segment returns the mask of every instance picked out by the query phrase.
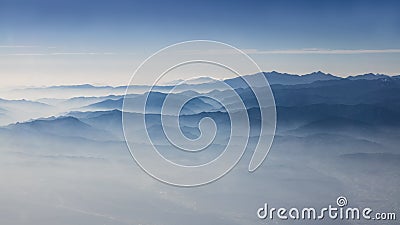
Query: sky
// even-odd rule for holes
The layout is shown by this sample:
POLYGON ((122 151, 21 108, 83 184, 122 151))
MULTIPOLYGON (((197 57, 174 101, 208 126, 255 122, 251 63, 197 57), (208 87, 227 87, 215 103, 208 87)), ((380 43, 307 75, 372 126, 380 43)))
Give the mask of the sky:
POLYGON ((220 41, 234 46, 247 52, 264 71, 275 71, 299 74, 322 71, 340 76, 354 75, 372 72, 393 75, 400 75, 400 1, 394 1, 246 1, 146 1, 100 0, 96 1, 60 0, 0 0, 0 76, 2 80, 0 87, 17 86, 40 86, 87 83, 101 85, 126 85, 137 66, 153 53, 169 45, 184 41, 202 39, 220 41))

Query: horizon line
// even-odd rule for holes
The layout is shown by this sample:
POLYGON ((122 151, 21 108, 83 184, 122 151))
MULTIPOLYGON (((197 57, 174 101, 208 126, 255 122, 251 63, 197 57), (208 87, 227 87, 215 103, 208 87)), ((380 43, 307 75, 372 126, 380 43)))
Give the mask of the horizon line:
MULTIPOLYGON (((106 87, 115 88, 126 87, 129 85, 110 85, 103 83, 59 83, 61 84, 39 85, 24 85, 6 86, 0 87, 0 89, 5 89, 12 88, 16 89, 25 88, 39 88, 58 87, 81 86, 89 85, 93 87, 106 87)), ((323 72, 322 70, 314 71, 309 73, 299 74, 283 72, 276 71, 276 70, 270 71, 261 71, 266 74, 273 73, 277 73, 281 75, 286 75, 300 77, 310 75, 317 73, 321 73, 327 75, 333 76, 339 78, 345 79, 353 77, 357 77, 371 74, 375 76, 380 76, 395 77, 400 76, 400 74, 390 75, 382 73, 372 73, 372 72, 360 74, 353 75, 349 75, 345 77, 340 76, 327 72, 323 72)), ((208 78, 212 78, 214 77, 202 76, 195 76, 187 80, 189 80, 206 77, 208 78)), ((175 86, 172 84, 164 84, 156 86, 162 86, 166 87, 171 86, 175 86)), ((149 86, 149 84, 136 84, 131 86, 149 86)), ((236 77, 226 77, 228 78, 216 79, 217 80, 225 80, 234 78, 236 77)), ((257 75, 255 74, 246 74, 240 76, 248 76, 257 75)), ((176 80, 172 80, 168 82, 178 81, 176 80)))

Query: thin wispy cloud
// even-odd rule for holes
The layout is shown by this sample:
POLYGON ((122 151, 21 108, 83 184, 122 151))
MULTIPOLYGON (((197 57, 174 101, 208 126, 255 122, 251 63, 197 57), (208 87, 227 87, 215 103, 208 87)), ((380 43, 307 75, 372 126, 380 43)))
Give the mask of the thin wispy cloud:
POLYGON ((112 55, 116 53, 111 52, 56 52, 54 53, 50 53, 50 55, 112 55))
POLYGON ((375 54, 396 53, 400 53, 400 49, 323 49, 314 48, 310 49, 299 49, 277 50, 266 50, 248 49, 242 50, 247 54, 375 54))
POLYGON ((0 48, 36 48, 41 46, 31 45, 0 45, 0 48))
POLYGON ((110 52, 54 52, 50 53, 16 53, 0 54, 0 56, 53 56, 70 55, 109 55, 113 55, 116 53, 110 52))
MULTIPOLYGON (((400 53, 400 49, 328 49, 310 48, 305 49, 294 49, 272 50, 246 49, 241 49, 241 51, 249 55, 254 55, 285 54, 289 55, 304 54, 328 54, 337 55, 360 54, 381 54, 400 53)), ((177 54, 202 55, 227 55, 238 54, 238 51, 231 49, 205 49, 203 50, 183 50, 178 52, 177 54)))
POLYGON ((0 45, 0 50, 2 49, 6 51, 2 53, 0 53, 0 56, 48 56, 71 55, 111 55, 116 54, 112 52, 108 52, 86 51, 65 51, 61 50, 56 47, 52 46, 29 45, 0 45))

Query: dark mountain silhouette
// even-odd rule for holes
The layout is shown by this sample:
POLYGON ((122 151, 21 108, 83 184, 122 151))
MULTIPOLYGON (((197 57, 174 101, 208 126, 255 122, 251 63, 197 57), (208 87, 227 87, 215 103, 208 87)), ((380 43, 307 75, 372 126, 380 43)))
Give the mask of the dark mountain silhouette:
MULTIPOLYGON (((270 85, 277 84, 288 85, 305 84, 312 83, 316 81, 336 80, 343 79, 333 75, 324 73, 320 71, 308 74, 302 75, 298 75, 283 73, 281 73, 274 71, 270 72, 264 72, 261 74, 249 75, 243 76, 244 78, 255 81, 256 79, 260 79, 256 76, 264 76, 268 81, 270 85)), ((225 80, 226 83, 235 88, 244 88, 249 87, 242 78, 233 78, 225 80)))
POLYGON ((32 132, 45 133, 58 136, 73 137, 83 137, 88 139, 97 140, 112 140, 113 136, 109 132, 95 128, 83 122, 76 118, 69 116, 65 117, 59 117, 57 118, 53 117, 45 119, 40 119, 22 123, 18 123, 7 126, 8 129, 27 132, 32 132))
POLYGON ((91 104, 83 108, 103 109, 122 109, 123 102, 123 98, 120 98, 115 100, 111 99, 104 100, 93 104, 91 104))
POLYGON ((302 75, 282 74, 275 71, 272 72, 268 73, 264 73, 270 84, 281 84, 290 85, 301 84, 312 83, 316 81, 333 80, 337 80, 342 79, 331 74, 324 73, 320 71, 311 73, 309 74, 302 75))
POLYGON ((348 79, 353 80, 361 80, 359 79, 372 80, 379 79, 390 78, 390 76, 382 74, 367 73, 367 74, 358 75, 354 76, 350 76, 346 78, 348 79))

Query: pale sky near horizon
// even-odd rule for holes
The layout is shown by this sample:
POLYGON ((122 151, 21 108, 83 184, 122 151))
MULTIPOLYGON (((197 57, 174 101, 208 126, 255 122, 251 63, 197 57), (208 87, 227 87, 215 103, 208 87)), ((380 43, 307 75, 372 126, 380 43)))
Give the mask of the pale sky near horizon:
POLYGON ((318 70, 340 76, 346 76, 367 73, 381 73, 391 75, 400 75, 400 3, 396 1, 289 1, 255 1, 250 4, 248 1, 204 1, 200 2, 178 1, 169 2, 159 1, 75 1, 58 1, 42 0, 38 1, 0 0, 0 73, 2 80, 0 87, 17 86, 40 86, 87 83, 101 85, 126 85, 137 66, 144 60, 159 49, 178 42, 196 39, 216 40, 227 43, 243 50, 251 56, 264 71, 275 71, 299 74, 306 74, 318 70))

